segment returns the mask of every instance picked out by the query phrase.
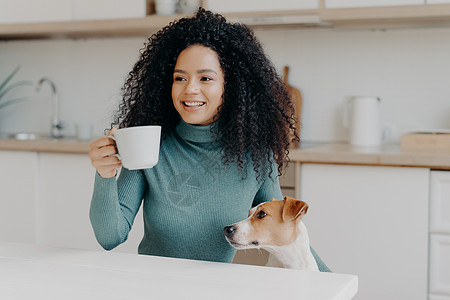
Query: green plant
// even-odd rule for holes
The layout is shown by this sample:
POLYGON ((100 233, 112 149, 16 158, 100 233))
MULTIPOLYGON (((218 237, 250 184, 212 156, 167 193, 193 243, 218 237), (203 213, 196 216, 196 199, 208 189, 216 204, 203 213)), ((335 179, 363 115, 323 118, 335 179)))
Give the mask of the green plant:
POLYGON ((13 83, 9 85, 8 84, 15 75, 19 70, 21 66, 19 66, 2 82, 0 84, 0 109, 1 109, 12 104, 27 100, 27 98, 26 97, 22 97, 6 100, 5 99, 5 95, 12 90, 20 86, 32 85, 31 81, 24 80, 13 83))

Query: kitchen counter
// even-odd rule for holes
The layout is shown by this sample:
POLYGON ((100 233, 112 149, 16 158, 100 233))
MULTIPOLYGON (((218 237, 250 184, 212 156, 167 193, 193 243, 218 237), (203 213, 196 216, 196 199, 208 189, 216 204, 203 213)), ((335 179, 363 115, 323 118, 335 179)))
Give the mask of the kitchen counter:
MULTIPOLYGON (((347 143, 303 143, 299 149, 290 149, 290 157, 291 161, 299 163, 322 163, 339 164, 362 165, 387 166, 424 167, 432 169, 450 170, 450 151, 417 151, 401 149, 400 145, 396 144, 390 144, 377 147, 358 147, 352 146, 347 143)), ((0 150, 8 150, 46 152, 87 154, 89 150, 89 141, 84 141, 73 139, 54 139, 30 141, 25 141, 10 139, 0 139, 0 150)))
POLYGON ((43 152, 70 153, 87 154, 89 150, 89 146, 90 142, 76 139, 63 138, 65 139, 51 139, 29 140, 4 139, 0 139, 0 150, 9 150, 24 151, 43 152))
POLYGON ((7 299, 179 299, 290 299, 347 300, 353 298, 358 288, 358 276, 350 275, 264 267, 179 259, 113 252, 66 249, 33 245, 6 243, 0 243, 0 299, 7 299))
POLYGON ((299 149, 290 149, 290 160, 297 163, 315 163, 338 164, 361 165, 413 167, 423 167, 433 169, 450 170, 450 150, 446 151, 423 151, 403 149, 397 144, 389 144, 376 147, 360 147, 352 146, 347 143, 303 143, 299 149))

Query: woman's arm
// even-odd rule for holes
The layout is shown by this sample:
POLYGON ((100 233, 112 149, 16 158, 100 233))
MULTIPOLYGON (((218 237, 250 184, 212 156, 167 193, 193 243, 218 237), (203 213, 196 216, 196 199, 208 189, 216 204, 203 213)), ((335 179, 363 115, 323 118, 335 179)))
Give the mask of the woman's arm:
POLYGON ((90 210, 90 220, 97 240, 102 247, 107 250, 111 250, 120 244, 126 241, 127 237, 140 206, 147 186, 145 176, 142 171, 131 171, 123 168, 117 181, 115 177, 111 178, 103 178, 97 173, 95 179, 94 190, 90 210))

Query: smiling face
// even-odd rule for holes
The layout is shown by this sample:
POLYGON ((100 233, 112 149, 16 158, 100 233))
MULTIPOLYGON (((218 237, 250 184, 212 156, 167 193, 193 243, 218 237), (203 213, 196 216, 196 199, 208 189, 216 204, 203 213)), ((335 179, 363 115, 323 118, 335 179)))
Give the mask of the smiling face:
POLYGON ((174 106, 183 120, 187 123, 195 125, 210 125, 214 120, 214 116, 218 113, 218 108, 222 103, 222 97, 224 90, 224 75, 222 71, 217 53, 210 48, 200 45, 192 45, 181 52, 177 59, 173 75, 172 98, 174 106))

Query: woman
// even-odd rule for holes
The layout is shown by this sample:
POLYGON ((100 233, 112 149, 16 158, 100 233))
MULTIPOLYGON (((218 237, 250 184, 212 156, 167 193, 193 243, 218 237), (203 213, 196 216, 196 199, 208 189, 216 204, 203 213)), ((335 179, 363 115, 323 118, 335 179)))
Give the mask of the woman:
MULTIPOLYGON (((122 165, 113 154, 117 153, 114 141, 104 136, 92 143, 89 155, 97 172, 90 213, 91 222, 98 241, 106 249, 112 249, 126 240, 139 207, 143 202, 144 236, 137 251, 144 254, 227 262, 232 262, 235 251, 226 241, 223 235, 223 227, 246 217, 250 208, 271 198, 282 199, 278 176, 286 166, 290 132, 295 133, 293 108, 284 85, 250 29, 243 25, 227 23, 222 16, 200 9, 194 17, 181 19, 167 26, 151 37, 125 83, 123 100, 114 124, 121 128, 144 125, 161 125, 162 139, 158 165, 150 169, 133 171, 123 168, 116 182, 116 169, 122 165)), ((321 271, 329 269, 316 257, 321 271)))

